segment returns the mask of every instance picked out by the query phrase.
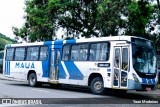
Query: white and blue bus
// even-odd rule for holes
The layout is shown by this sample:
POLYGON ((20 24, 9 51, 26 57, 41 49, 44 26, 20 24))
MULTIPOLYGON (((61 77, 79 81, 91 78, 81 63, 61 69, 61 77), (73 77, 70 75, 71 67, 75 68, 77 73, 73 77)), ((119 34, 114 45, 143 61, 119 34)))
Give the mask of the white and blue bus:
POLYGON ((43 82, 55 84, 69 84, 81 86, 86 86, 90 87, 92 93, 97 94, 103 94, 105 89, 116 89, 124 91, 131 90, 155 90, 157 87, 157 83, 158 77, 156 69, 156 55, 154 46, 151 41, 143 38, 132 36, 116 36, 112 37, 106 37, 85 39, 69 40, 62 40, 42 42, 33 43, 17 44, 9 44, 5 46, 4 58, 3 65, 3 71, 4 76, 10 77, 18 79, 27 80, 30 86, 36 86, 43 82))

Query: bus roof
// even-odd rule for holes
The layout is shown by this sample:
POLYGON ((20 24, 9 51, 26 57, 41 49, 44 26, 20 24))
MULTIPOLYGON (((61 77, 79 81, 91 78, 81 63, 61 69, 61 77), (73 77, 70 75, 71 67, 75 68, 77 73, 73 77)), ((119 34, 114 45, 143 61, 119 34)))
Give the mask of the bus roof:
POLYGON ((84 38, 79 39, 65 40, 48 41, 44 42, 36 42, 28 43, 14 44, 8 44, 4 47, 12 47, 27 46, 32 46, 47 45, 51 45, 55 44, 58 45, 69 44, 80 43, 85 42, 89 42, 104 41, 114 41, 123 40, 130 41, 131 39, 131 37, 145 39, 143 38, 134 36, 130 36, 124 35, 122 36, 114 36, 104 37, 92 38, 88 38, 82 39, 84 38))

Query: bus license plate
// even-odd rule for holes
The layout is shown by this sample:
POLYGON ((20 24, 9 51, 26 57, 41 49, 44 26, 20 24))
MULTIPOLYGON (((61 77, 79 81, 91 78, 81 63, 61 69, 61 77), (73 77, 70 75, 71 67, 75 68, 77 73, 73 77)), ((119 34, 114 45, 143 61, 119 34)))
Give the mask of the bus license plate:
POLYGON ((148 91, 151 91, 151 88, 150 87, 146 87, 147 92, 148 91))

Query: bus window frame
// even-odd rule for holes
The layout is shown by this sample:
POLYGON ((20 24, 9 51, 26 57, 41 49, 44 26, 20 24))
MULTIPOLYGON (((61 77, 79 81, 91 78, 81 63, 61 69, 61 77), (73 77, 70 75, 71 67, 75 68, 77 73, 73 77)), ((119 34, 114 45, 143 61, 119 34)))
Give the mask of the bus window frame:
POLYGON ((14 59, 15 55, 15 47, 6 47, 5 52, 5 61, 14 61, 15 57, 14 59), (7 57, 7 50, 12 48, 13 50, 14 48, 13 53, 12 60, 8 60, 7 57))
POLYGON ((61 61, 72 61, 70 60, 71 54, 71 44, 64 44, 62 48, 62 54, 61 61), (68 60, 63 60, 65 59, 64 56, 65 52, 64 54, 64 47, 67 47, 65 46, 69 46, 69 47, 68 60))
POLYGON ((25 61, 39 61, 39 56, 40 52, 39 54, 40 46, 27 46, 26 50, 26 54, 25 61), (32 47, 37 47, 38 49, 38 58, 35 60, 29 60, 27 59, 28 55, 28 48, 34 48, 32 47))
POLYGON ((111 46, 109 41, 105 41, 101 42, 90 42, 89 47, 89 48, 88 52, 89 50, 88 55, 89 53, 88 57, 88 61, 103 61, 101 62, 106 61, 108 61, 110 58, 110 52, 111 46), (108 45, 108 49, 109 47, 108 52, 108 56, 107 60, 90 60, 89 57, 90 59, 90 54, 91 44, 98 44, 99 43, 107 43, 108 45))
POLYGON ((110 55, 111 43, 108 41, 99 41, 95 42, 87 42, 72 44, 64 44, 62 48, 62 56, 61 60, 64 61, 91 61, 89 62, 93 61, 97 61, 101 62, 108 61, 110 59, 110 55), (90 56, 90 52, 91 44, 98 44, 99 43, 107 43, 108 45, 108 56, 107 60, 89 60, 90 56), (75 45, 82 45, 80 44, 85 44, 83 45, 88 44, 88 49, 87 52, 88 50, 87 56, 87 60, 71 60, 71 54, 72 46, 75 45), (65 46, 69 46, 69 49, 68 60, 64 60, 63 56, 64 58, 64 48, 65 46))
POLYGON ((49 46, 47 45, 39 45, 37 46, 26 46, 12 47, 8 47, 4 50, 6 50, 5 60, 8 61, 47 61, 49 56, 49 51, 48 53, 49 49, 49 46), (27 52, 28 48, 30 48, 31 47, 38 47, 39 48, 38 51, 38 56, 37 60, 27 60, 27 52), (24 60, 15 60, 15 53, 17 48, 25 48, 25 51, 24 60), (40 52, 42 47, 47 47, 47 56, 45 60, 40 60, 40 52), (7 49, 11 49, 10 48, 14 49, 13 56, 12 60, 8 60, 6 59, 7 57, 7 49))
MULTIPOLYGON (((88 61, 88 57, 89 53, 88 55, 89 51, 89 43, 78 43, 76 44, 72 44, 70 48, 70 60, 68 61, 88 61), (87 49, 86 47, 87 51, 87 56, 86 60, 78 60, 80 59, 76 60, 71 60, 71 57, 72 47, 78 45, 80 47, 80 45, 87 45, 87 49)), ((78 51, 78 55, 80 54, 78 51)), ((79 57, 81 56, 77 56, 79 57)), ((81 48, 79 48, 79 49, 80 49, 81 48)))
POLYGON ((38 61, 47 61, 49 56, 49 46, 48 45, 45 45, 41 46, 40 45, 39 52, 38 61), (40 60, 40 56, 41 50, 42 47, 47 47, 47 56, 45 60, 40 60))
POLYGON ((14 57, 13 61, 25 61, 26 57, 26 47, 13 47, 14 49, 14 57), (25 49, 24 56, 23 60, 15 60, 16 56, 16 49, 18 48, 24 48, 25 49))

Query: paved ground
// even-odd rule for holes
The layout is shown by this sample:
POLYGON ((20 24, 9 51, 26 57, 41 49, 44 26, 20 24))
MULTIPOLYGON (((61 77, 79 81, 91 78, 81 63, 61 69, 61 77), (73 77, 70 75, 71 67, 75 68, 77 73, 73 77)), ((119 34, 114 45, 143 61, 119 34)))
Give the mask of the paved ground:
POLYGON ((24 81, 22 80, 11 78, 6 77, 1 74, 0 75, 0 79, 3 80, 7 80, 20 81, 24 81))
MULTIPOLYGON (((48 99, 47 100, 48 102, 53 104, 48 104, 48 103, 41 105, 25 105, 22 106, 28 107, 50 107, 54 106, 59 107, 86 107, 111 107, 124 107, 142 107, 151 107, 151 106, 155 107, 159 107, 160 101, 160 89, 158 89, 154 91, 150 91, 146 92, 142 91, 128 91, 127 94, 123 95, 116 95, 112 93, 107 93, 104 95, 95 95, 91 94, 88 90, 84 90, 80 88, 79 89, 77 88, 72 87, 66 88, 67 87, 62 87, 59 89, 55 89, 45 85, 44 86, 35 88, 36 87, 29 87, 27 82, 15 80, 16 79, 9 79, 0 75, 0 80, 1 78, 0 85, 0 99, 3 98, 10 98, 14 99, 18 98, 22 98, 26 99, 27 98, 31 99, 38 98, 50 98, 48 99), (158 99, 159 103, 158 101, 159 104, 133 104, 134 100, 137 101, 145 100, 145 98, 149 98, 149 100, 153 100, 158 99), (107 103, 108 101, 108 104, 104 104, 107 103), (13 80, 15 81, 10 81, 13 80), (122 104, 124 103, 125 105, 122 104)), ((13 106, 18 107, 16 106, 21 106, 23 105, 5 105, 6 106, 13 106)), ((0 107, 4 107, 4 105, 1 105, 0 106, 0 107)), ((45 101, 46 102, 46 99, 44 99, 45 101)), ((41 99, 42 101, 44 100, 42 99, 41 99)))

